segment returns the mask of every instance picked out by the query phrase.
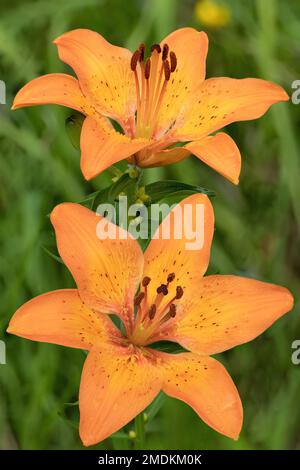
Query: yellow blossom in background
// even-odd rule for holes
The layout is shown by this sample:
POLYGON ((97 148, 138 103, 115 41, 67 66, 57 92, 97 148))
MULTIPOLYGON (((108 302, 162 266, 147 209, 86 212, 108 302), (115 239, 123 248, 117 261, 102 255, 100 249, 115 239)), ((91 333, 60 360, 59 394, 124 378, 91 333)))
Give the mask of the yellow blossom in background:
POLYGON ((211 28, 221 28, 226 26, 230 23, 231 19, 231 12, 228 6, 224 4, 220 4, 211 0, 200 0, 196 2, 195 9, 195 18, 205 26, 211 28))

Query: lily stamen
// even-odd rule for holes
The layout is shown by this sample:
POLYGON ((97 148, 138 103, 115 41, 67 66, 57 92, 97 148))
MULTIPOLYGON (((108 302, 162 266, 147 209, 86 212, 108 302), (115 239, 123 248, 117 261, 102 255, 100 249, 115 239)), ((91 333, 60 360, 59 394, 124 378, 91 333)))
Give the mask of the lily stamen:
POLYGON ((145 296, 145 293, 141 291, 135 298, 134 301, 134 305, 136 306, 140 306, 141 303, 145 296))
POLYGON ((153 320, 155 316, 156 312, 157 309, 155 304, 152 304, 150 308, 148 314, 150 320, 153 320))
POLYGON ((169 48, 168 44, 164 44, 162 52, 162 59, 163 61, 167 59, 169 50, 169 48))
POLYGON ((162 50, 158 44, 151 45, 151 56, 145 61, 145 45, 141 44, 139 48, 134 53, 131 60, 131 70, 134 72, 137 98, 136 126, 135 137, 140 137, 153 138, 156 131, 156 126, 157 114, 161 106, 171 74, 175 71, 177 64, 177 59, 175 54, 172 50, 169 54, 169 46, 165 43, 162 50), (137 69, 138 63, 140 66, 140 74, 137 69), (161 65, 159 70, 159 63, 161 60, 161 65))

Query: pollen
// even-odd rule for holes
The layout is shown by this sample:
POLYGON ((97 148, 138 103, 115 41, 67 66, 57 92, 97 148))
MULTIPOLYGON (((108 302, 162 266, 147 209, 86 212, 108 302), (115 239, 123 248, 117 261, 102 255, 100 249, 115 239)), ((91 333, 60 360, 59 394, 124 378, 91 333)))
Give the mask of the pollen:
POLYGON ((135 298, 134 300, 134 304, 135 306, 139 306, 144 298, 145 297, 145 293, 144 292, 140 292, 135 298))
POLYGON ((164 296, 168 295, 168 286, 165 284, 161 284, 157 289, 157 294, 163 294, 164 296))
POLYGON ((131 70, 134 71, 135 71, 140 58, 141 52, 138 50, 136 50, 132 56, 131 61, 131 70))
MULTIPOLYGON (((169 285, 176 279, 176 273, 172 272, 167 274, 166 282, 159 285, 156 289, 156 297, 154 293, 147 290, 151 280, 147 275, 142 279, 141 286, 141 290, 135 298, 134 304, 137 308, 135 321, 130 339, 134 345, 146 345, 154 342, 153 338, 159 338, 161 329, 166 328, 172 321, 176 317, 178 309, 178 302, 182 297, 184 293, 183 288, 177 285, 173 287, 169 285), (154 294, 154 298, 151 296, 154 294)), ((167 272, 164 268, 163 272, 167 272)))
POLYGON ((175 279, 175 273, 170 273, 167 278, 167 282, 170 283, 175 279))
POLYGON ((157 308, 156 310, 156 305, 155 304, 151 305, 151 306, 149 310, 149 314, 148 312, 149 318, 152 320, 155 316, 156 312, 157 308))
POLYGON ((171 318, 174 318, 176 315, 176 306, 175 304, 171 304, 170 307, 169 314, 171 318))
POLYGON ((165 61, 167 59, 169 50, 169 46, 166 44, 164 44, 162 54, 162 60, 165 61))
POLYGON ((140 62, 143 62, 144 61, 145 51, 145 44, 143 43, 141 43, 138 50, 139 50, 140 54, 139 59, 140 62))
POLYGON ((176 289, 176 299, 181 299, 184 293, 183 288, 181 286, 177 286, 176 289))
POLYGON ((151 278, 147 276, 145 276, 142 281, 142 286, 144 287, 148 286, 151 280, 151 278))
POLYGON ((150 77, 151 65, 151 60, 148 58, 146 62, 145 69, 145 78, 147 81, 150 77))
POLYGON ((170 53, 170 69, 171 73, 175 71, 177 66, 177 58, 174 52, 172 50, 170 53))
POLYGON ((151 47, 151 54, 155 49, 160 55, 161 51, 161 48, 159 44, 153 44, 151 47))
POLYGON ((166 60, 163 62, 164 70, 165 80, 168 81, 170 80, 171 72, 171 70, 170 65, 168 60, 166 60))

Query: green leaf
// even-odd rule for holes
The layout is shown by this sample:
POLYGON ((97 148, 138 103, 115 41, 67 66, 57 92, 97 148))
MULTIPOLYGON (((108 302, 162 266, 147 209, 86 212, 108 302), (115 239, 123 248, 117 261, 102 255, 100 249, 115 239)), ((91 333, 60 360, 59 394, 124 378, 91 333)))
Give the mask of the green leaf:
POLYGON ((166 399, 166 395, 162 392, 159 393, 159 394, 149 406, 145 411, 145 412, 147 416, 147 422, 151 422, 155 417, 160 410, 162 406, 166 399))
POLYGON ((42 245, 43 250, 51 257, 58 262, 62 264, 64 264, 63 260, 58 256, 53 253, 45 247, 43 246, 42 245))
POLYGON ((64 403, 64 406, 67 407, 74 407, 79 405, 79 401, 74 401, 76 402, 68 402, 64 403))
POLYGON ((205 194, 208 196, 213 196, 216 194, 211 190, 207 189, 200 186, 192 185, 172 180, 157 182, 149 184, 145 187, 145 192, 150 198, 148 203, 152 204, 158 202, 167 197, 172 196, 179 194, 181 198, 180 200, 187 196, 192 194, 199 193, 205 194))
POLYGON ((131 199, 133 203, 134 196, 136 192, 136 189, 138 178, 132 178, 128 173, 124 173, 110 188, 110 190, 108 194, 108 202, 113 202, 117 201, 119 196, 121 193, 125 193, 128 198, 128 202, 130 205, 130 201, 131 199))
POLYGON ((187 350, 177 343, 176 342, 166 341, 159 341, 148 346, 151 348, 159 351, 166 352, 172 354, 176 354, 184 352, 187 352, 187 350))
POLYGON ((130 204, 134 201, 136 193, 137 183, 138 178, 132 178, 128 173, 124 173, 118 180, 108 187, 102 190, 93 193, 86 197, 82 203, 88 203, 92 208, 96 208, 100 204, 104 203, 108 203, 112 204, 118 202, 118 198, 123 192, 128 198, 128 204, 130 204))

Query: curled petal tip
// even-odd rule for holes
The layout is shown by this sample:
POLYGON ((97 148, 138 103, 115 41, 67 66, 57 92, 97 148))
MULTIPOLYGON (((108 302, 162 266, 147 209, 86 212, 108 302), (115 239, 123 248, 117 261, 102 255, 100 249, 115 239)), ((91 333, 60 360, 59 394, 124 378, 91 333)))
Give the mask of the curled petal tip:
POLYGON ((283 287, 282 290, 282 292, 285 297, 286 306, 286 310, 287 312, 293 309, 294 305, 294 298, 292 294, 287 288, 283 287))
POLYGON ((16 95, 13 101, 11 108, 11 110, 15 110, 19 108, 20 107, 22 107, 22 102, 19 101, 20 90, 16 95))
POLYGON ((272 85, 273 85, 274 92, 278 93, 277 94, 278 101, 288 101, 290 98, 288 94, 283 87, 272 82, 269 83, 272 85))
POLYGON ((81 171, 85 180, 88 181, 89 181, 98 175, 98 173, 97 172, 93 172, 88 168, 86 168, 81 165, 81 171))
POLYGON ((290 98, 287 92, 282 88, 282 93, 284 102, 285 101, 289 101, 290 98))
POLYGON ((12 326, 11 325, 10 323, 9 326, 7 328, 6 332, 10 334, 14 333, 14 330, 12 326))
POLYGON ((50 215, 50 219, 52 224, 54 225, 61 217, 64 214, 67 207, 70 206, 70 203, 62 203, 55 206, 50 215))
POLYGON ((58 36, 57 38, 53 39, 52 43, 56 45, 60 42, 60 40, 63 35, 58 36))

